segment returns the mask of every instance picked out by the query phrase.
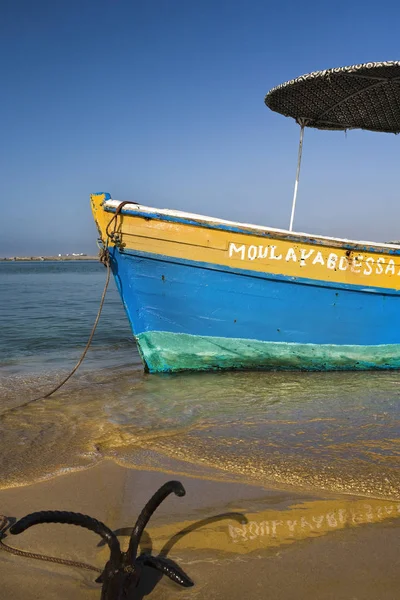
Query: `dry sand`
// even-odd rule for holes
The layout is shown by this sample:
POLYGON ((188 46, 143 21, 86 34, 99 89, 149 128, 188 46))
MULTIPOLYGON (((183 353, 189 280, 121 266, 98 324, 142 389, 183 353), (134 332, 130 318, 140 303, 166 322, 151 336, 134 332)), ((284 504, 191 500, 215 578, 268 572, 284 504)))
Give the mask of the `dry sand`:
MULTIPOLYGON (((170 479, 180 479, 188 492, 184 498, 170 496, 155 513, 143 538, 142 550, 151 547, 156 555, 164 545, 169 547, 168 555, 182 566, 195 583, 194 588, 184 589, 163 577, 152 590, 153 579, 149 584, 150 597, 156 599, 227 599, 231 600, 265 598, 277 600, 395 600, 400 598, 400 553, 399 526, 400 504, 392 501, 336 496, 319 497, 307 493, 222 482, 207 478, 195 478, 154 471, 142 471, 124 468, 111 461, 106 461, 90 469, 69 473, 41 483, 0 491, 0 513, 18 518, 30 512, 47 509, 70 510, 86 513, 103 521, 119 534, 123 546, 140 510, 151 495, 161 484, 170 479), (241 524, 238 517, 220 516, 237 510, 246 516, 248 524, 241 524), (185 534, 176 536, 178 532, 190 528, 185 534)), ((100 586, 94 582, 96 573, 15 556, 0 550, 0 600, 100 599, 100 586)), ((6 536, 6 543, 22 549, 87 562, 102 568, 109 552, 96 535, 81 528, 63 525, 39 525, 18 536, 6 536)))

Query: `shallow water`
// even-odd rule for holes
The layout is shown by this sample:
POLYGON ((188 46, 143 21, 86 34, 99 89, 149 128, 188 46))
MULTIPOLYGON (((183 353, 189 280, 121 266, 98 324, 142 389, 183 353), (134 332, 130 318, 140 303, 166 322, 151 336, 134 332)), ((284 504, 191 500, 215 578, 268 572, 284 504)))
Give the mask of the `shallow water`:
POLYGON ((48 390, 68 372, 78 359, 92 327, 105 279, 105 267, 93 262, 59 263, 0 263, 0 387, 2 416, 0 422, 0 464, 3 488, 40 480, 64 471, 92 465, 106 457, 128 466, 158 466, 160 457, 180 459, 183 472, 194 472, 198 466, 216 468, 221 478, 291 486, 393 499, 400 499, 400 376, 397 372, 334 373, 216 373, 157 375, 144 374, 130 329, 113 281, 110 286, 103 314, 90 351, 79 373, 57 395, 13 412, 4 411, 48 390))
MULTIPOLYGON (((0 377, 13 374, 26 376, 27 372, 40 374, 54 370, 67 369, 76 362, 88 339, 98 308, 107 272, 100 263, 91 261, 47 262, 0 262, 0 377)), ((132 356, 138 362, 135 346, 114 282, 111 281, 101 319, 90 352, 85 361, 85 368, 97 368, 112 365, 132 364, 132 356)))

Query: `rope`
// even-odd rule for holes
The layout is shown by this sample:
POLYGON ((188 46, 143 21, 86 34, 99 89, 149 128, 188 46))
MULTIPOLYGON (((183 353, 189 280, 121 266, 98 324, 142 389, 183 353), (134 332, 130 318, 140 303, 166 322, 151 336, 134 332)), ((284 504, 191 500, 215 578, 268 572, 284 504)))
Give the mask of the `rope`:
MULTIPOLYGON (((117 223, 117 218, 119 214, 120 214, 123 207, 128 204, 137 204, 136 202, 128 201, 122 201, 118 206, 116 209, 114 214, 112 218, 109 222, 106 228, 106 231, 107 241, 110 239, 114 240, 113 239, 116 233, 117 223), (111 234, 109 230, 109 229, 111 225, 114 221, 114 230, 111 234)), ((108 242, 107 245, 108 247, 108 242)))
POLYGON ((81 365, 88 351, 90 346, 99 321, 103 306, 110 279, 110 275, 111 271, 108 251, 103 249, 99 260, 107 267, 107 273, 106 280, 96 318, 86 345, 81 357, 72 370, 61 382, 47 393, 14 407, 4 410, 1 414, 1 416, 7 413, 13 412, 29 405, 39 400, 45 399, 51 396, 58 390, 71 378, 81 365))
POLYGON ((26 402, 15 407, 10 408, 3 411, 0 416, 10 413, 25 407, 37 401, 48 398, 61 388, 74 374, 78 369, 82 363, 88 351, 98 324, 104 303, 110 279, 111 270, 109 253, 108 248, 110 239, 115 241, 117 225, 117 219, 120 214, 123 207, 127 204, 137 204, 136 202, 128 201, 123 201, 118 205, 112 218, 109 222, 106 228, 106 242, 104 246, 100 248, 100 254, 99 258, 100 262, 106 266, 107 270, 106 280, 101 299, 97 315, 90 335, 84 350, 79 360, 70 373, 56 386, 47 393, 43 395, 27 401, 26 402), (110 233, 109 229, 112 223, 114 223, 114 231, 110 233))
POLYGON ((109 254, 108 250, 109 240, 114 238, 116 233, 118 215, 120 214, 123 207, 127 204, 131 204, 134 202, 128 201, 123 201, 118 206, 112 218, 109 222, 106 228, 106 246, 100 249, 100 254, 99 258, 100 262, 106 266, 107 270, 106 280, 101 299, 97 315, 90 335, 84 350, 78 362, 69 374, 55 387, 46 394, 28 401, 16 407, 6 410, 2 414, 23 408, 32 403, 49 397, 57 391, 71 378, 81 365, 88 351, 98 324, 104 303, 107 290, 109 284, 111 271, 109 254), (109 228, 114 221, 114 229, 113 233, 109 233, 109 228))
POLYGON ((65 559, 21 550, 9 546, 3 542, 2 537, 8 524, 8 519, 4 515, 0 515, 0 548, 9 553, 15 555, 58 564, 85 569, 98 573, 102 573, 102 570, 94 566, 82 562, 65 559))
POLYGON ((90 335, 84 350, 79 360, 75 366, 65 379, 60 382, 59 384, 46 394, 28 401, 16 407, 6 410, 3 414, 6 412, 11 412, 17 409, 23 408, 32 403, 49 397, 57 391, 71 378, 81 365, 88 351, 98 324, 104 303, 107 290, 109 284, 111 271, 109 254, 108 249, 109 240, 115 236, 117 225, 117 219, 124 205, 133 203, 129 201, 123 201, 118 206, 112 218, 109 222, 106 228, 106 237, 107 241, 105 247, 100 249, 100 254, 99 258, 100 262, 106 266, 107 270, 106 280, 101 299, 97 315, 90 335), (114 232, 110 234, 109 229, 114 221, 114 232))

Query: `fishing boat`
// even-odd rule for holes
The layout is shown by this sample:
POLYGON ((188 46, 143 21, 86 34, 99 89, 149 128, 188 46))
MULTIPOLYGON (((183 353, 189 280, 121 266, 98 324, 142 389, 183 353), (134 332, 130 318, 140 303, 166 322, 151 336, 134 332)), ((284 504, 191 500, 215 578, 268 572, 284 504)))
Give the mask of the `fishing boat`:
POLYGON ((304 129, 337 130, 361 129, 379 132, 400 133, 400 61, 363 64, 310 73, 274 88, 266 95, 265 103, 272 110, 294 119, 300 127, 299 151, 289 229, 284 230, 236 222, 173 210, 156 208, 114 199, 107 193, 91 194, 91 203, 102 246, 109 254, 112 270, 146 370, 151 373, 191 370, 254 369, 323 371, 330 370, 396 369, 400 367, 400 245, 341 239, 292 231, 293 227, 302 153, 304 129))

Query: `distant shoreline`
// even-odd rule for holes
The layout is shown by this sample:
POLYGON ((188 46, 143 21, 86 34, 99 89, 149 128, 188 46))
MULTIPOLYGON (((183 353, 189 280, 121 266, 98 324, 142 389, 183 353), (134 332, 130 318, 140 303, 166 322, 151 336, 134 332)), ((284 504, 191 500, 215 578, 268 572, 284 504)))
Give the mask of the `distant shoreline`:
POLYGON ((6 257, 0 258, 0 262, 32 262, 55 261, 97 261, 99 260, 98 256, 85 255, 69 256, 34 256, 6 257))

